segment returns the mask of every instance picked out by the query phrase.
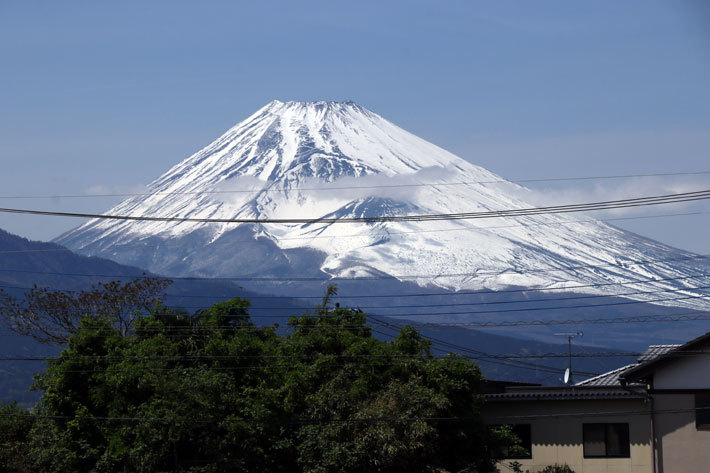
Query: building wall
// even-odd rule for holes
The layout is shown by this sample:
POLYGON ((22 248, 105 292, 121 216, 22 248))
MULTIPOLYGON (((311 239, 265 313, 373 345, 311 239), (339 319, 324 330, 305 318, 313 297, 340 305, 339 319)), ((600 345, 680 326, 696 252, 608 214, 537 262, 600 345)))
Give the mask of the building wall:
POLYGON ((653 374, 653 389, 710 389, 710 357, 706 356, 688 356, 659 367, 653 374))
POLYGON ((710 431, 696 429, 694 408, 695 404, 695 398, 693 394, 653 394, 654 399, 656 446, 658 462, 658 473, 697 472, 705 472, 710 471, 710 431))
MULTIPOLYGON (((551 464, 567 464, 577 473, 652 473, 652 459, 650 443, 650 417, 648 413, 648 405, 638 398, 625 400, 529 401, 493 401, 488 403, 484 409, 484 416, 489 424, 506 424, 531 423, 532 459, 515 460, 521 463, 524 471, 536 472, 551 464), (630 449, 630 458, 583 458, 583 437, 582 424, 587 423, 607 423, 629 423, 630 449), (639 414, 627 414, 630 410, 639 414), (611 413, 608 415, 597 415, 602 413, 611 413), (541 416, 527 418, 524 416, 541 416)), ((504 460, 498 469, 502 472, 509 472, 508 464, 513 460, 504 460)), ((670 469, 664 473, 671 473, 670 469)))

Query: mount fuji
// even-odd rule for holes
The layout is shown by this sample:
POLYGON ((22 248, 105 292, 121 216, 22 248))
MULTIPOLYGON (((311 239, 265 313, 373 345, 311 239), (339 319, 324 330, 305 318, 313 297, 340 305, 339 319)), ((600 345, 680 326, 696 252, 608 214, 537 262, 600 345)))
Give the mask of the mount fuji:
MULTIPOLYGON (((631 299, 653 301, 659 297, 647 291, 672 291, 673 305, 699 308, 707 304, 697 297, 701 283, 693 277, 709 273, 707 260, 590 218, 548 214, 517 217, 446 221, 357 223, 254 224, 93 220, 60 236, 55 241, 85 255, 99 256, 171 276, 242 278, 244 286, 266 281, 277 282, 270 291, 287 293, 301 290, 296 281, 314 280, 367 280, 371 291, 385 287, 372 280, 402 283, 409 288, 435 288, 441 291, 495 291, 507 288, 562 289, 583 293, 618 294, 620 282, 631 299)), ((343 218, 489 211, 535 207, 526 200, 527 190, 410 133, 354 102, 287 102, 273 101, 152 182, 144 194, 134 195, 106 212, 119 215, 230 219, 343 218)))

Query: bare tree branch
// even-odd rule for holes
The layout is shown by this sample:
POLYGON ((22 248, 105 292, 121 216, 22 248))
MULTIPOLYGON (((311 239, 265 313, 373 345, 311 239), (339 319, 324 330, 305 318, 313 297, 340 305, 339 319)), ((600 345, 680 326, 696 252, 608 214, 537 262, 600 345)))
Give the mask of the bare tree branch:
POLYGON ((0 309, 4 318, 8 320, 10 329, 22 335, 30 336, 42 343, 56 345, 66 344, 70 336, 78 331, 81 319, 85 317, 106 320, 116 327, 124 337, 130 335, 133 325, 137 318, 150 313, 153 308, 163 302, 159 295, 173 282, 169 279, 157 278, 140 278, 125 283, 114 281, 92 285, 90 290, 73 293, 54 291, 36 286, 25 294, 24 298, 17 299, 0 289, 0 309))

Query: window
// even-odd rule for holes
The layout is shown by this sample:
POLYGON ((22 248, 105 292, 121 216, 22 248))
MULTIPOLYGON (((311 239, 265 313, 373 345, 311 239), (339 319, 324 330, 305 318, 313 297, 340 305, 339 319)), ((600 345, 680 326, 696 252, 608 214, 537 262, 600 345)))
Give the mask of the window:
MULTIPOLYGON (((518 444, 510 448, 505 447, 499 456, 506 459, 532 459, 531 424, 508 424, 512 432, 519 440, 518 444)), ((493 428, 500 427, 500 425, 491 425, 488 427, 493 428)))
POLYGON ((508 452, 510 456, 506 458, 515 459, 532 459, 531 424, 515 424, 510 427, 512 427, 512 432, 517 436, 520 441, 515 450, 519 451, 508 452))
POLYGON ((583 449, 585 458, 626 457, 627 459, 630 455, 629 428, 628 423, 593 423, 591 424, 583 424, 583 449))
POLYGON ((696 430, 710 430, 710 393, 697 393, 695 396, 695 406, 696 430))

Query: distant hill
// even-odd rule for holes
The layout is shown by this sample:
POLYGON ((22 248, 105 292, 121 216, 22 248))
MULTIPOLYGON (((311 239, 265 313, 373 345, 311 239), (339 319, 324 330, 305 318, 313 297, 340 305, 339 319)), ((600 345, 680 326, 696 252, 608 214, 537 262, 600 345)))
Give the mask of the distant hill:
MULTIPOLYGON (((0 287, 13 296, 20 297, 34 285, 65 290, 85 290, 98 283, 120 279, 125 281, 151 274, 139 268, 119 264, 103 258, 81 256, 57 244, 29 240, 0 230, 0 287)), ((283 323, 286 316, 300 313, 305 308, 305 303, 296 299, 285 299, 271 298, 245 290, 237 285, 227 281, 191 280, 177 280, 168 288, 166 300, 169 305, 192 308, 207 307, 217 301, 235 297, 242 297, 253 301, 255 312, 269 316, 257 318, 261 324, 283 323)), ((27 392, 31 383, 33 374, 42 370, 44 363, 24 361, 20 362, 0 361, 0 402, 14 399, 26 405, 34 402, 39 395, 27 392)), ((52 356, 60 352, 59 348, 39 344, 31 338, 17 335, 8 330, 4 321, 0 318, 0 358, 15 357, 37 357, 52 356)))
POLYGON ((707 322, 697 319, 710 309, 710 258, 671 247, 585 216, 577 222, 573 214, 518 214, 536 205, 526 200, 526 189, 448 152, 400 128, 370 110, 351 102, 285 102, 273 101, 150 183, 145 193, 131 196, 106 213, 125 216, 166 217, 182 221, 90 220, 55 240, 79 252, 180 277, 230 278, 254 292, 301 298, 319 295, 329 282, 338 282, 342 303, 381 315, 400 316, 421 322, 452 324, 509 323, 510 327, 487 327, 485 332, 557 343, 559 331, 585 331, 584 343, 637 351, 652 343, 677 343, 707 332, 707 322), (631 319, 636 322, 578 323, 579 319, 631 319), (497 216, 506 209, 518 215, 492 219, 468 217, 497 216), (656 319, 680 314, 683 319, 672 323, 656 319))
MULTIPOLYGON (((149 276, 160 276, 139 268, 120 264, 104 258, 79 255, 64 247, 53 243, 34 241, 0 230, 0 286, 14 294, 20 294, 34 285, 65 290, 85 290, 98 283, 119 280, 127 281, 135 278, 149 276)), ((166 291, 168 304, 192 307, 206 307, 219 300, 234 297, 253 298, 255 306, 267 308, 282 306, 283 310, 277 310, 273 313, 279 316, 282 312, 289 314, 304 308, 304 303, 290 298, 282 301, 272 298, 266 298, 229 281, 196 279, 176 279, 166 291)))
MULTIPOLYGON (((147 274, 139 268, 126 266, 101 258, 78 255, 56 244, 32 241, 0 230, 0 286, 18 296, 34 285, 67 290, 83 290, 98 282, 118 279, 128 280, 147 274)), ((530 354, 566 352, 566 346, 558 343, 540 342, 526 339, 519 330, 514 337, 456 327, 429 327, 420 328, 421 334, 432 338, 436 355, 449 351, 460 353, 477 358, 487 378, 558 384, 567 360, 558 358, 547 360, 493 360, 479 357, 481 352, 502 354, 513 353, 530 354), (556 367, 557 371, 535 367, 543 365, 556 367)), ((167 292, 168 304, 185 307, 192 311, 199 307, 206 307, 219 300, 239 296, 252 301, 251 313, 256 323, 262 325, 278 323, 283 327, 287 316, 297 314, 314 305, 314 300, 264 295, 249 291, 229 281, 177 279, 167 292)), ((16 362, 0 361, 0 402, 14 399, 30 406, 39 395, 27 392, 33 374, 42 370, 43 362, 16 362)), ((33 339, 18 336, 2 328, 3 341, 0 345, 0 357, 37 356, 53 356, 59 349, 38 344, 33 339)), ((591 373, 598 373, 621 365, 629 360, 615 358, 575 360, 575 365, 579 370, 591 373)), ((383 328, 382 324, 373 322, 375 336, 386 338, 394 336, 397 330, 383 328)), ((345 286, 342 297, 336 298, 345 306, 353 306, 346 296, 365 289, 345 286)), ((399 326, 413 321, 376 315, 374 319, 399 326)), ((577 350, 598 351, 602 348, 575 345, 577 350)), ((413 303, 405 297, 392 301, 396 303, 413 303)), ((378 310, 368 311, 377 315, 378 310)))

